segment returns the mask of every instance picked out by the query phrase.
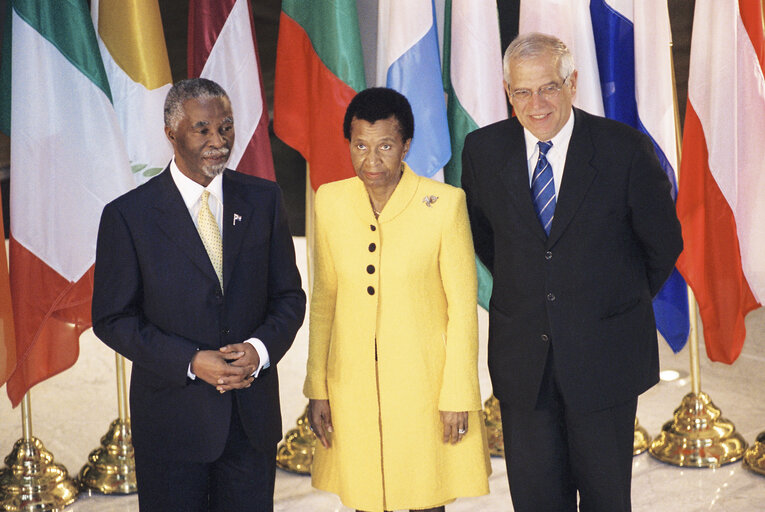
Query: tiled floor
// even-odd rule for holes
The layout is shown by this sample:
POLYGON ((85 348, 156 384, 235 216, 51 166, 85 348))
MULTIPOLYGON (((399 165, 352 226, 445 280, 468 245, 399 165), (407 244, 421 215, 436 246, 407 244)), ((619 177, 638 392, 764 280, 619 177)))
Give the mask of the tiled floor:
MULTIPOLYGON (((35 387, 31 393, 34 433, 71 473, 77 473, 117 414, 114 354, 88 332, 82 337, 80 359, 73 368, 35 387)), ((660 463, 646 453, 634 458, 633 475, 633 509, 637 512, 744 512, 765 511, 765 478, 745 470, 739 462, 716 469, 684 469, 660 463)), ((765 310, 752 312, 747 320, 748 335, 743 354, 733 366, 709 362, 702 351, 702 388, 750 444, 765 427, 765 310)), ((661 349, 662 369, 677 369, 687 377, 671 382, 663 382, 641 396, 638 413, 640 423, 655 436, 691 387, 688 379, 689 357, 687 348, 675 356, 663 343, 661 349)), ((278 471, 275 498, 277 511, 347 511, 335 496, 311 489, 309 478, 278 471)), ((291 428, 307 403, 301 393, 307 347, 307 327, 303 326, 292 349, 280 364, 282 401, 285 429, 291 428)), ((492 459, 494 472, 490 479, 491 493, 485 497, 460 500, 447 507, 449 512, 488 511, 512 511, 503 460, 492 459)), ((66 511, 77 512, 136 512, 138 508, 136 496, 82 496, 66 511)), ((8 454, 21 433, 20 409, 12 410, 6 397, 0 399, 0 457, 8 454)), ((485 363, 485 335, 487 318, 483 313, 480 318, 483 341, 479 364, 483 394, 487 397, 491 390, 485 363)), ((296 238, 298 257, 305 269, 305 239, 296 238)))

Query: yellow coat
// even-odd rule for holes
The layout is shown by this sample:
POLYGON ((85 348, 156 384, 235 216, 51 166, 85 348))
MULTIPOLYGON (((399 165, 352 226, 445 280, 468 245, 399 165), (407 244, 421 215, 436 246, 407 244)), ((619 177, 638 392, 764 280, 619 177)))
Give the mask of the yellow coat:
POLYGON ((487 494, 490 469, 477 374, 477 330, 475 261, 463 190, 418 176, 406 167, 401 180, 379 217, 375 220, 365 188, 359 177, 323 185, 315 197, 316 234, 315 273, 310 312, 309 354, 304 392, 309 399, 329 399, 334 429, 329 450, 317 443, 312 469, 313 486, 338 494, 346 506, 368 511, 437 507, 459 497, 487 494), (470 411, 468 434, 456 445, 444 444, 439 411, 470 411))

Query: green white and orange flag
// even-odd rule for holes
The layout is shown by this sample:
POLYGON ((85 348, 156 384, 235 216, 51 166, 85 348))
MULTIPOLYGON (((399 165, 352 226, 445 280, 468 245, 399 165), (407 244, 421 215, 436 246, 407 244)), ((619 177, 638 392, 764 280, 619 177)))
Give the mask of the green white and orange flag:
POLYGON ((354 176, 347 144, 342 134, 342 122, 347 105, 356 93, 366 87, 361 41, 355 0, 337 0, 330 2, 303 0, 283 0, 277 49, 274 101, 274 130, 278 137, 301 153, 309 164, 311 185, 314 191, 323 183, 354 176))
POLYGON ((132 170, 137 183, 142 183, 163 170, 172 158, 173 150, 164 133, 163 108, 165 98, 171 86, 172 80, 160 13, 157 0, 91 0, 91 13, 115 108, 124 137, 132 170))
POLYGON ((92 291, 92 272, 99 219, 104 204, 135 186, 93 27, 85 0, 13 0, 11 10, 11 44, 3 46, 2 81, 0 85, 0 126, 11 138, 11 197, 10 278, 13 301, 17 364, 7 383, 8 394, 15 407, 32 386, 70 367, 78 358, 80 333, 90 325, 90 306, 92 291))
MULTIPOLYGON (((476 129, 507 118, 507 108, 502 83, 502 56, 497 5, 494 0, 447 0, 445 7, 443 74, 444 88, 447 93, 447 115, 449 123, 452 147, 452 158, 444 169, 446 183, 459 187, 461 183, 462 165, 461 157, 465 136, 476 129)), ((492 278, 487 270, 477 258, 479 290, 479 303, 487 310, 491 294, 492 278)))

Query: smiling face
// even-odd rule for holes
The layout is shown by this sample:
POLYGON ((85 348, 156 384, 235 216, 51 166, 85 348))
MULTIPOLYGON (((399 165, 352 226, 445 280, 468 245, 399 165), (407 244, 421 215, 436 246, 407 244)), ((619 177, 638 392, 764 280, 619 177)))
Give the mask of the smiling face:
POLYGON ((505 83, 505 89, 511 104, 520 123, 541 141, 548 141, 558 133, 568 120, 572 112, 572 106, 576 88, 577 72, 573 72, 564 83, 565 77, 559 75, 555 57, 548 52, 538 56, 524 59, 516 59, 510 62, 509 73, 512 84, 505 83), (536 92, 542 87, 562 84, 560 91, 554 98, 546 99, 536 92), (526 89, 534 92, 528 101, 513 100, 512 92, 521 89, 526 89))
POLYGON ((229 99, 223 96, 185 100, 183 104, 184 115, 174 128, 166 126, 164 131, 174 148, 176 164, 182 173, 199 184, 207 186, 213 178, 223 171, 228 160, 235 136, 232 110, 229 99))
POLYGON ((352 164, 357 175, 368 189, 384 195, 389 195, 397 185, 401 175, 403 159, 409 149, 411 139, 403 142, 398 121, 392 116, 372 123, 356 118, 352 119, 350 134, 350 150, 352 164))

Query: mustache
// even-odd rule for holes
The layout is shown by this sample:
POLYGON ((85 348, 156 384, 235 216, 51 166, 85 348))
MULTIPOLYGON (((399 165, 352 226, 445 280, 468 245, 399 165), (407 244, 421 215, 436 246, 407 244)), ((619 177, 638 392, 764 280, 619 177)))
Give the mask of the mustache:
POLYGON ((216 150, 210 150, 203 152, 202 156, 206 158, 212 158, 223 157, 227 156, 231 151, 227 148, 223 148, 216 150))

